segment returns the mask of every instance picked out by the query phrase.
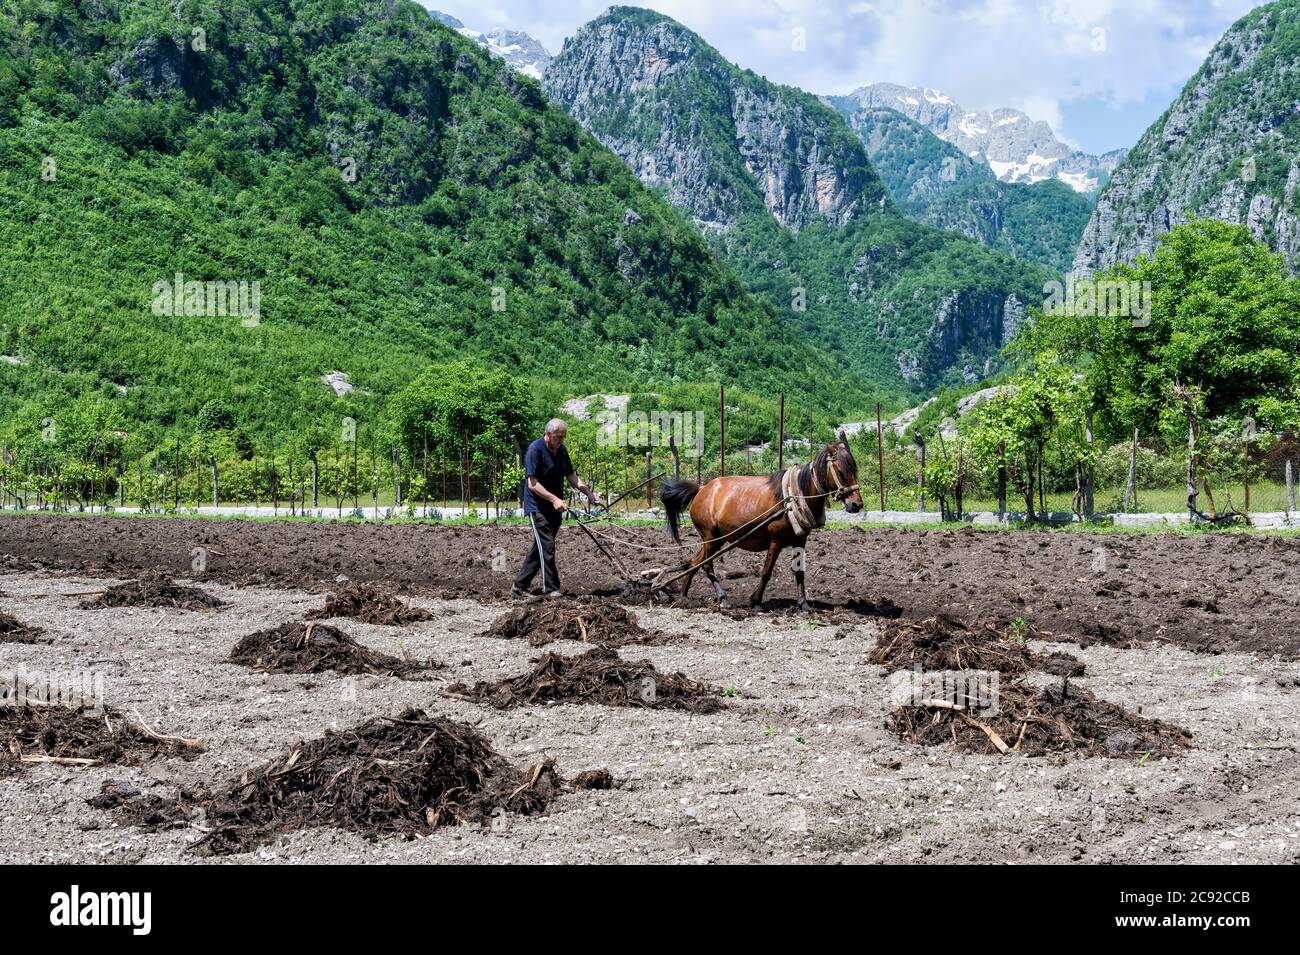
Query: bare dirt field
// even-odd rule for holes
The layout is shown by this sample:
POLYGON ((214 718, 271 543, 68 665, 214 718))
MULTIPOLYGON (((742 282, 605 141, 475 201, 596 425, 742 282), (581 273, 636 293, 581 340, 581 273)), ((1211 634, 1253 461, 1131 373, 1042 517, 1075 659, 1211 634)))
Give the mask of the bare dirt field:
MULTIPOLYGON (((7 862, 780 862, 1300 862, 1300 571, 1300 539, 1248 536, 1132 536, 1018 532, 830 530, 812 538, 808 556, 813 615, 793 613, 790 574, 780 567, 764 611, 714 611, 702 580, 682 607, 625 603, 649 638, 618 644, 618 655, 723 691, 706 709, 533 702, 499 707, 475 686, 527 674, 546 652, 572 656, 587 649, 578 638, 537 646, 492 623, 511 609, 504 597, 526 544, 526 528, 352 525, 41 516, 0 518, 0 609, 39 637, 0 642, 0 671, 101 673, 108 706, 161 735, 203 739, 203 751, 158 755, 129 764, 22 762, 0 773, 0 860, 7 862), (211 821, 198 812, 178 825, 140 827, 115 810, 89 804, 107 784, 134 799, 173 800, 178 794, 246 779, 251 768, 292 757, 296 744, 412 708, 475 728, 508 763, 525 771, 550 758, 561 777, 607 767, 614 789, 562 788, 539 812, 494 815, 487 824, 441 825, 420 838, 374 837, 341 824, 289 829, 231 854, 201 854, 211 821), (886 726, 893 710, 886 669, 867 660, 885 626, 938 613, 1024 630, 1031 652, 1067 651, 1087 668, 1068 685, 1192 734, 1190 744, 1166 757, 1147 753, 1002 755, 907 743, 886 726), (317 622, 347 634, 329 645, 381 663, 359 672, 276 673, 260 655, 230 663, 236 643, 280 625, 305 640, 338 577, 383 583, 426 611, 396 627, 331 616, 317 622), (93 605, 108 587, 157 569, 223 602, 212 609, 93 605), (393 659, 422 664, 405 674, 393 659)), ((585 536, 566 527, 558 556, 567 588, 610 606, 619 584, 585 536)), ((754 558, 740 555, 725 561, 733 597, 748 595, 754 558)), ((612 533, 650 546, 665 543, 661 531, 621 528, 612 533)), ((629 560, 676 562, 676 551, 629 551, 629 560)), ((1035 671, 1026 678, 1035 687, 1060 686, 1062 678, 1035 671)))

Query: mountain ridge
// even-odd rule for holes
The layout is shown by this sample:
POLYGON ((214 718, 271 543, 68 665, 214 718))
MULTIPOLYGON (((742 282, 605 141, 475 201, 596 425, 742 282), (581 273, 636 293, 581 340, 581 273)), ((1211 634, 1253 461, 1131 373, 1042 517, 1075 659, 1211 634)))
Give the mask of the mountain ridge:
POLYGON ((1083 234, 1073 268, 1078 275, 1101 271, 1152 253, 1159 238, 1174 226, 1199 216, 1248 226, 1254 236, 1282 254, 1291 274, 1300 274, 1300 207, 1295 190, 1300 186, 1300 2, 1282 0, 1251 10, 1226 31, 1168 109, 1150 126, 1112 175, 1083 234))
POLYGON ((1057 178, 1081 193, 1094 195, 1105 182, 1108 173, 1122 158, 1126 150, 1118 149, 1097 156, 1077 150, 1060 140, 1047 122, 1033 119, 1020 110, 1004 107, 991 111, 967 111, 946 94, 934 89, 907 87, 892 83, 873 83, 831 100, 841 109, 859 109, 883 106, 897 111, 934 132, 937 136, 961 150, 963 154, 988 166, 1001 182, 1033 184, 1048 178, 1057 178))
POLYGON ((840 111, 849 127, 857 133, 899 210, 919 222, 958 233, 1021 260, 1035 262, 1062 273, 1069 270, 1092 206, 1086 197, 1054 177, 1031 184, 1002 182, 985 163, 970 157, 917 122, 887 107, 854 108, 841 104, 840 111))
POLYGON ((479 32, 468 27, 456 17, 430 8, 429 14, 432 18, 485 47, 492 54, 501 58, 516 71, 533 79, 540 81, 552 58, 542 43, 525 32, 503 28, 495 28, 486 32, 479 32))
POLYGON ((999 366, 998 352, 1024 315, 1025 303, 1040 297, 1046 271, 992 252, 971 240, 909 221, 894 207, 861 142, 834 109, 810 93, 773 83, 728 61, 702 38, 665 15, 637 8, 615 7, 583 26, 558 53, 543 81, 547 94, 633 167, 643 181, 695 218, 725 262, 811 340, 839 356, 875 384, 901 397, 940 382, 976 380, 999 366))

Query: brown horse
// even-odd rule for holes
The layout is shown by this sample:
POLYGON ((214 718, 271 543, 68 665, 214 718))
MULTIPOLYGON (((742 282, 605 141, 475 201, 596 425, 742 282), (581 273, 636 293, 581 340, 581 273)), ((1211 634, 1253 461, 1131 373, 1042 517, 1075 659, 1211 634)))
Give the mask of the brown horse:
MULTIPOLYGON (((842 430, 836 444, 827 444, 808 464, 763 476, 727 476, 709 480, 702 486, 695 480, 672 480, 665 482, 660 493, 673 539, 680 544, 679 515, 689 504, 690 517, 704 544, 691 561, 680 592, 684 597, 702 565, 723 609, 731 605, 708 557, 723 547, 739 539, 738 547, 751 551, 767 551, 759 583, 750 598, 750 605, 759 606, 779 554, 787 546, 803 548, 809 531, 824 524, 828 497, 844 502, 846 511, 856 514, 864 505, 858 489, 857 466, 842 430), (781 506, 788 496, 784 488, 790 488, 795 498, 784 511, 781 506), (760 527, 761 522, 774 513, 780 515, 760 527)), ((798 588, 798 608, 810 610, 806 597, 803 555, 798 553, 792 565, 798 588)))

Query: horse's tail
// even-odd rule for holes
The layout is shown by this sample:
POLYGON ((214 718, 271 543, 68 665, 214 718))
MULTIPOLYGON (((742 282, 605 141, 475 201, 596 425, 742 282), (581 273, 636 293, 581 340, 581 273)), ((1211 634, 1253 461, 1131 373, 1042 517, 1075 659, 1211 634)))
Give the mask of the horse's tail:
POLYGON ((662 485, 659 497, 665 508, 670 533, 675 542, 681 543, 679 532, 679 517, 682 510, 687 508, 700 489, 700 482, 690 479, 667 480, 662 485))

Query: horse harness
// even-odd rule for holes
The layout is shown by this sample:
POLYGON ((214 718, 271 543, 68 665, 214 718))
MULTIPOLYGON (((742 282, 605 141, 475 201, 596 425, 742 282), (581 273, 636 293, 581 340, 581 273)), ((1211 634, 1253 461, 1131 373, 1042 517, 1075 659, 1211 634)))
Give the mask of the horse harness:
POLYGON ((801 466, 795 465, 785 470, 780 483, 782 494, 787 503, 787 517, 796 536, 804 536, 812 530, 824 526, 826 518, 824 507, 818 515, 809 503, 811 498, 824 498, 829 496, 842 503, 857 487, 844 484, 837 467, 833 451, 827 461, 826 476, 832 487, 826 487, 820 479, 816 468, 809 468, 814 494, 804 495, 799 487, 798 476, 801 466))

